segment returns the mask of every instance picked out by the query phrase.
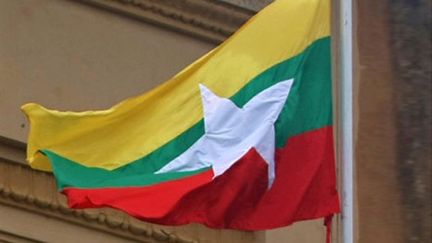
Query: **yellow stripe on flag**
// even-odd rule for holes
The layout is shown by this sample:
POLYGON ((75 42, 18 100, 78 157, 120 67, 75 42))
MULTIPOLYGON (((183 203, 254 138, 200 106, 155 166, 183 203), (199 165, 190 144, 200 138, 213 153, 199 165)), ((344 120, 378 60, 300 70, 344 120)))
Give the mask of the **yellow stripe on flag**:
POLYGON ((46 109, 36 104, 26 104, 22 108, 29 118, 31 125, 27 155, 27 159, 33 168, 50 171, 51 167, 47 158, 38 152, 41 149, 48 149, 83 165, 108 169, 114 169, 147 155, 188 129, 203 118, 198 84, 203 83, 218 95, 224 97, 230 97, 257 75, 274 65, 301 53, 306 47, 316 40, 330 35, 330 0, 281 0, 275 2, 255 16, 230 38, 218 47, 186 68, 174 77, 151 91, 140 96, 128 99, 107 110, 82 112, 62 112, 46 109))

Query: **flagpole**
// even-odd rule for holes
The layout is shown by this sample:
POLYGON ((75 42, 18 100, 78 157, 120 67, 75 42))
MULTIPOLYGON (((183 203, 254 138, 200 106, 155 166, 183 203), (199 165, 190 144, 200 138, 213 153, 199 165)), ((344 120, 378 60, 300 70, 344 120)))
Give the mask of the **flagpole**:
POLYGON ((340 3, 340 51, 341 55, 340 64, 340 86, 339 90, 340 104, 340 109, 341 127, 340 125, 341 133, 340 154, 342 170, 342 237, 343 243, 354 243, 354 228, 353 224, 354 220, 353 216, 354 206, 354 194, 353 179, 354 175, 353 130, 353 71, 352 38, 353 40, 352 29, 353 26, 352 21, 352 0, 341 0, 340 3))

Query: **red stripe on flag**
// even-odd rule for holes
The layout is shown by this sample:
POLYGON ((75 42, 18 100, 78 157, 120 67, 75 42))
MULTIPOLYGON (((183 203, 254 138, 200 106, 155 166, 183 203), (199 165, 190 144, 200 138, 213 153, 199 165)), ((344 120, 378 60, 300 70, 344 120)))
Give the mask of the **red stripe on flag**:
POLYGON ((69 207, 74 208, 84 208, 111 207, 123 210, 134 216, 139 217, 145 216, 147 218, 160 218, 167 214, 185 194, 202 185, 211 182, 214 174, 212 170, 208 170, 204 172, 193 176, 149 186, 141 187, 104 188, 89 189, 67 188, 62 191, 67 197, 69 207))
POLYGON ((121 209, 138 218, 161 224, 185 224, 193 222, 199 222, 212 227, 257 230, 284 226, 300 220, 311 219, 327 216, 340 211, 338 195, 336 189, 332 128, 326 127, 291 137, 285 147, 276 151, 276 178, 271 189, 267 191, 267 165, 254 148, 222 175, 211 181, 213 173, 209 171, 190 177, 145 187, 111 188, 89 189, 76 189, 70 188, 63 191, 68 197, 69 205, 76 208, 108 206, 121 209))

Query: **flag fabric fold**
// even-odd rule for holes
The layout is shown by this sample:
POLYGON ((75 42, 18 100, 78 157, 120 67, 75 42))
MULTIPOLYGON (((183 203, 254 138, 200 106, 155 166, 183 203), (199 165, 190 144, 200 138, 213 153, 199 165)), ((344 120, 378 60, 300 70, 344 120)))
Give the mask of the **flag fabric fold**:
POLYGON ((225 42, 158 87, 142 95, 130 98, 106 110, 79 112, 63 112, 47 109, 32 102, 21 107, 31 123, 26 160, 35 169, 54 172, 58 190, 67 196, 69 206, 73 208, 114 207, 140 219, 161 224, 177 225, 198 222, 212 227, 248 230, 260 230, 284 226, 300 220, 328 217, 340 210, 338 195, 336 189, 335 163, 333 147, 330 30, 330 0, 303 0, 299 1, 279 0, 271 4, 255 16, 225 42))

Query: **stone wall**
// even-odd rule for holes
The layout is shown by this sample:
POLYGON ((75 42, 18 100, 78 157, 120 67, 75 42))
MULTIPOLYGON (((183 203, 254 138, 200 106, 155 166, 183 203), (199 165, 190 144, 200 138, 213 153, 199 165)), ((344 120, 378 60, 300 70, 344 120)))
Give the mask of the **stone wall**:
POLYGON ((394 84, 395 90, 395 103, 397 135, 397 155, 398 187, 401 193, 402 219, 405 223, 405 229, 404 242, 432 242, 432 183, 431 179, 432 175, 432 85, 431 19, 432 11, 431 1, 425 0, 419 0, 409 1, 397 0, 392 2, 389 11, 392 57, 395 74, 394 84))
POLYGON ((431 127, 431 103, 432 99, 431 78, 431 6, 430 1, 417 0, 409 1, 386 1, 360 0, 356 2, 357 16, 356 34, 357 48, 356 83, 358 90, 357 105, 358 111, 356 115, 357 123, 356 163, 358 210, 358 242, 430 242, 431 238, 431 127))

